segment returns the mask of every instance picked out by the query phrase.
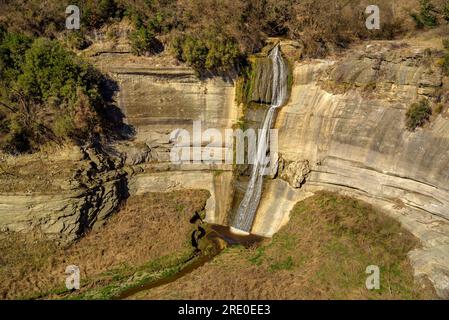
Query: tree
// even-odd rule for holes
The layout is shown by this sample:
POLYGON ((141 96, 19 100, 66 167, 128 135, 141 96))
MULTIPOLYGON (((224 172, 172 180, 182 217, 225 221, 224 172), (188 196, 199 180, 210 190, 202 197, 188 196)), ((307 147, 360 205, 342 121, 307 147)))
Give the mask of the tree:
POLYGON ((72 53, 67 52, 57 41, 44 38, 38 38, 30 45, 30 39, 19 35, 7 35, 0 46, 0 64, 7 71, 1 74, 0 97, 0 103, 3 111, 0 120, 1 133, 0 148, 13 153, 36 149, 42 144, 55 139, 69 139, 82 140, 87 139, 101 131, 101 119, 105 102, 100 90, 102 76, 89 65, 80 60, 72 53))

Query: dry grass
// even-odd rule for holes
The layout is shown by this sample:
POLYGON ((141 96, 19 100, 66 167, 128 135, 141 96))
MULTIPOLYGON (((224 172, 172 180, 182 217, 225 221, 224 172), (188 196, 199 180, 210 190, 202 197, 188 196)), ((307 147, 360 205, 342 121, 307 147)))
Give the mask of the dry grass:
POLYGON ((329 193, 321 193, 297 204, 291 214, 291 220, 273 239, 261 244, 258 248, 246 249, 242 247, 233 247, 228 249, 209 263, 175 282, 139 294, 133 298, 148 299, 335 299, 423 299, 436 297, 431 287, 419 287, 414 282, 412 270, 407 258, 407 252, 418 245, 417 239, 401 228, 398 223, 370 206, 359 201, 329 193), (379 265, 381 272, 381 290, 368 291, 365 286, 367 276, 365 272, 367 265, 379 265))
POLYGON ((6 161, 0 161, 0 191, 5 193, 14 192, 41 192, 45 193, 61 191, 65 189, 69 188, 68 180, 79 167, 79 162, 67 160, 61 161, 50 161, 42 159, 37 156, 32 158, 24 156, 15 158, 13 164, 6 161))
POLYGON ((129 199, 122 209, 109 220, 108 224, 98 230, 92 232, 78 242, 67 248, 61 248, 39 236, 12 234, 1 234, 0 249, 0 298, 6 299, 25 297, 35 297, 48 294, 57 292, 64 291, 65 269, 68 265, 76 265, 80 267, 82 285, 81 292, 107 285, 119 278, 125 279, 133 275, 139 267, 157 260, 157 264, 151 267, 156 271, 176 262, 178 258, 191 254, 193 249, 190 243, 190 236, 194 227, 189 221, 195 212, 202 210, 209 195, 207 191, 192 191, 188 191, 134 196, 129 199))

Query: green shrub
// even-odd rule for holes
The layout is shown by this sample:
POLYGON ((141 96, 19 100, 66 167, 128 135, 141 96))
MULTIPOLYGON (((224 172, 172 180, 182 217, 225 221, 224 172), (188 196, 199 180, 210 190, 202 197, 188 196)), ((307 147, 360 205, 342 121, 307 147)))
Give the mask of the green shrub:
POLYGON ((115 0, 87 0, 82 4, 80 8, 83 8, 82 19, 83 24, 89 28, 99 28, 103 25, 109 21, 113 19, 119 19, 123 16, 124 12, 124 8, 118 4, 115 0))
POLYGON ((6 30, 4 26, 0 24, 0 41, 3 41, 3 39, 6 33, 6 30))
POLYGON ((32 39, 28 37, 21 34, 12 33, 8 33, 4 35, 0 45, 0 81, 3 81, 4 83, 8 83, 15 80, 18 76, 25 59, 25 52, 31 47, 32 39))
POLYGON ((186 62, 197 70, 199 71, 206 70, 213 72, 224 72, 238 68, 242 60, 242 55, 235 40, 215 31, 194 35, 190 34, 176 37, 172 41, 171 45, 179 60, 186 62))
POLYGON ((435 7, 431 2, 430 0, 420 0, 420 9, 419 13, 412 13, 411 15, 414 20, 416 24, 417 28, 430 27, 434 27, 438 25, 438 21, 436 16, 435 14, 437 11, 435 7))
POLYGON ((138 55, 142 55, 155 54, 161 52, 163 49, 161 42, 157 39, 152 31, 148 28, 142 26, 138 29, 130 34, 129 38, 131 43, 133 54, 138 55))
POLYGON ((406 126, 408 130, 413 131, 418 127, 422 126, 429 120, 432 113, 432 110, 427 100, 422 100, 417 103, 413 103, 409 108, 406 113, 406 126))
MULTIPOLYGON (((446 76, 449 76, 449 53, 446 53, 443 57, 439 62, 440 66, 441 65, 443 72, 446 76)), ((449 50, 449 39, 442 39, 443 47, 447 50, 449 50)))
POLYGON ((449 50, 449 39, 443 39, 442 41, 443 47, 447 50, 449 50))
POLYGON ((72 50, 82 50, 88 48, 91 44, 92 43, 88 40, 83 32, 78 30, 70 31, 66 33, 65 38, 65 42, 68 48, 72 50))
POLYGON ((441 64, 441 65, 443 72, 446 76, 449 76, 449 53, 447 53, 447 55, 446 53, 442 59, 441 64))
POLYGON ((444 109, 444 105, 440 103, 441 104, 437 104, 435 108, 435 110, 434 108, 436 114, 440 114, 442 113, 444 109))
POLYGON ((443 11, 442 9, 444 19, 448 22, 449 22, 449 1, 446 1, 446 2, 443 7, 443 11))
POLYGON ((53 128, 52 128, 55 135, 59 138, 63 138, 71 135, 72 134, 74 129, 73 122, 70 116, 66 114, 66 115, 57 116, 53 124, 53 128))

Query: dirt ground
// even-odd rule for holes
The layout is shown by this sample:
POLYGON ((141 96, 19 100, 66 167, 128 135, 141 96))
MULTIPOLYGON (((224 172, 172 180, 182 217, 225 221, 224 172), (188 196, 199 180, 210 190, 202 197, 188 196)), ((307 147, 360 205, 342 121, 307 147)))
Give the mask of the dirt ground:
POLYGON ((131 298, 136 299, 426 299, 435 298, 434 290, 429 283, 415 284, 411 267, 407 258, 407 252, 418 245, 418 241, 395 221, 368 205, 359 201, 329 193, 320 193, 296 205, 291 214, 291 220, 273 239, 265 241, 257 247, 247 249, 241 246, 228 248, 210 262, 182 278, 169 284, 139 293, 131 298), (365 272, 368 265, 376 265, 380 267, 380 290, 367 290, 365 283, 368 276, 365 272))
POLYGON ((38 235, 0 234, 0 299, 46 297, 56 298, 55 293, 64 290, 65 278, 65 268, 69 265, 78 265, 81 272, 81 292, 97 287, 106 285, 115 279, 132 276, 138 266, 157 261, 152 267, 156 271, 192 253, 190 238, 194 226, 189 222, 192 216, 203 209, 209 195, 207 191, 194 190, 166 193, 153 193, 130 197, 120 211, 115 214, 104 227, 90 233, 79 241, 67 248, 62 248, 38 235))

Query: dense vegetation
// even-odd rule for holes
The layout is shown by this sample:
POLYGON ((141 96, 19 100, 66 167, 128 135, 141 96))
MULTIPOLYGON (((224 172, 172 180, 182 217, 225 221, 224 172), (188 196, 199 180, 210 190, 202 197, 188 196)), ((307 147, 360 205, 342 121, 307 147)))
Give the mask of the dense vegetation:
POLYGON ((21 34, 1 32, 0 41, 0 148, 10 153, 17 153, 35 150, 44 143, 50 140, 60 141, 64 139, 86 140, 101 132, 102 128, 101 114, 106 102, 100 88, 103 79, 101 75, 89 65, 76 58, 74 54, 66 51, 57 41, 44 38, 32 38, 21 34))
POLYGON ((369 3, 363 0, 225 0, 76 0, 69 1, 42 0, 6 0, 0 21, 6 25, 9 31, 19 31, 31 35, 55 38, 62 36, 74 38, 72 47, 83 48, 89 43, 86 39, 96 30, 109 23, 121 20, 125 18, 131 21, 135 30, 129 35, 135 54, 150 54, 160 52, 163 46, 171 49, 178 58, 201 70, 220 71, 239 68, 246 55, 259 51, 268 36, 281 36, 304 42, 306 56, 323 56, 336 49, 347 46, 351 41, 368 38, 390 38, 401 32, 403 16, 393 15, 391 2, 387 0, 377 1, 382 13, 381 30, 366 30, 365 25, 365 8, 369 3), (75 35, 64 30, 65 8, 69 4, 77 4, 81 10, 81 30, 75 35))

